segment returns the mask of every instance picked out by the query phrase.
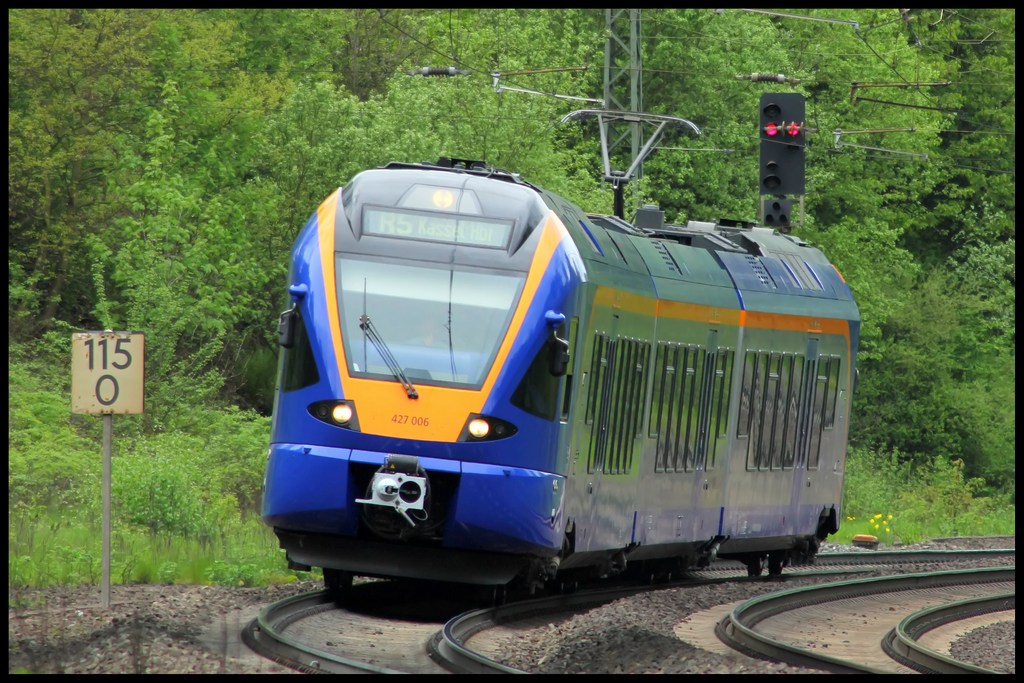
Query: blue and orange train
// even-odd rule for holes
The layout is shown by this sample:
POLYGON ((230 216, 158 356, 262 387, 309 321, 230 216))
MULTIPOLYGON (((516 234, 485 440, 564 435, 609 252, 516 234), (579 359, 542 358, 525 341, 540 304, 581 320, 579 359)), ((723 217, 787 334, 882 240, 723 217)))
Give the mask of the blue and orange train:
POLYGON ((738 559, 755 575, 812 560, 822 541, 838 529, 859 326, 858 309, 842 276, 819 250, 789 234, 736 222, 665 224, 660 210, 645 206, 631 224, 614 216, 594 215, 510 172, 442 158, 437 164, 397 162, 362 172, 324 201, 295 240, 288 283, 291 304, 278 321, 281 355, 262 511, 294 569, 322 568, 328 587, 346 587, 354 575, 428 579, 492 586, 540 584, 638 569, 653 576, 706 565, 717 557, 738 559))

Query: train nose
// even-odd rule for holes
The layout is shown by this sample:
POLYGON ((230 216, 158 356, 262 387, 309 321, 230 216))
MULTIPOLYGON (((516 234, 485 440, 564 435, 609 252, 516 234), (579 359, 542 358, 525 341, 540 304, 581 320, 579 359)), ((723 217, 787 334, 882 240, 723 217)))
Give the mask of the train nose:
POLYGON ((417 511, 421 520, 427 517, 423 514, 428 488, 428 480, 424 471, 419 468, 418 458, 414 456, 396 455, 392 454, 388 456, 379 470, 373 475, 368 490, 368 497, 354 500, 359 504, 380 506, 392 509, 403 517, 414 528, 417 523, 408 511, 417 511))

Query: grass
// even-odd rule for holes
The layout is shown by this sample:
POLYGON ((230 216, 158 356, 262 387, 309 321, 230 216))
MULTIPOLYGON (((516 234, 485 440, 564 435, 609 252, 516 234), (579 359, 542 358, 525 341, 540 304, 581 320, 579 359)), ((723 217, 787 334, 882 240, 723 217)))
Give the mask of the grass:
MULTIPOLYGON (((154 584, 202 584, 232 586, 252 586, 288 583, 310 578, 310 573, 287 570, 283 550, 278 549, 276 537, 256 516, 250 516, 231 534, 206 542, 122 526, 115 527, 111 534, 111 582, 115 584, 143 583, 154 584)), ((40 587, 58 585, 99 584, 102 577, 102 531, 97 524, 68 521, 55 525, 51 518, 12 521, 11 528, 19 531, 9 535, 9 587, 40 587)))

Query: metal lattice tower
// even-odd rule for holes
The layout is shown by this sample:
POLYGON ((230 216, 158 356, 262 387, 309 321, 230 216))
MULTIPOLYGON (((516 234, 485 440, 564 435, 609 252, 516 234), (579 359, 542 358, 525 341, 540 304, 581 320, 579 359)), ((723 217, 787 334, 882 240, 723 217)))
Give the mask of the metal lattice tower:
POLYGON ((641 164, 668 127, 688 129, 696 135, 701 135, 700 127, 686 119, 642 112, 641 91, 641 65, 639 45, 640 10, 606 10, 607 43, 605 58, 605 80, 603 109, 578 109, 564 116, 560 122, 596 118, 601 139, 601 144, 604 179, 611 183, 615 193, 614 202, 615 215, 624 219, 624 187, 632 179, 640 177, 641 164), (643 127, 647 123, 655 129, 645 139, 643 127), (629 40, 624 37, 623 28, 628 28, 629 40), (627 137, 630 144, 626 150, 627 137))
MULTIPOLYGON (((641 61, 639 42, 640 38, 640 9, 605 9, 606 41, 604 79, 604 95, 605 109, 636 113, 642 111, 641 61)), ((641 145, 641 122, 607 121, 605 135, 608 142, 608 154, 615 159, 614 167, 625 169, 632 167, 640 151, 641 145), (625 143, 628 138, 629 143, 627 151, 625 143)))

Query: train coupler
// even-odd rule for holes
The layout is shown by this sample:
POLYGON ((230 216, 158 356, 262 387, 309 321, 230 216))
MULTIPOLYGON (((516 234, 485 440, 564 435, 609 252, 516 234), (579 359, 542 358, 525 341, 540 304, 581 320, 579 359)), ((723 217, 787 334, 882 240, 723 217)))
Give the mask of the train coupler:
POLYGON ((366 498, 355 498, 356 503, 381 506, 393 509, 405 519, 409 525, 415 527, 416 523, 409 511, 420 512, 420 522, 426 518, 425 505, 428 489, 428 481, 425 473, 419 466, 417 456, 387 455, 384 463, 371 479, 366 498))

